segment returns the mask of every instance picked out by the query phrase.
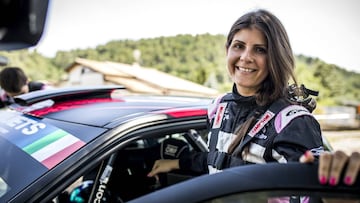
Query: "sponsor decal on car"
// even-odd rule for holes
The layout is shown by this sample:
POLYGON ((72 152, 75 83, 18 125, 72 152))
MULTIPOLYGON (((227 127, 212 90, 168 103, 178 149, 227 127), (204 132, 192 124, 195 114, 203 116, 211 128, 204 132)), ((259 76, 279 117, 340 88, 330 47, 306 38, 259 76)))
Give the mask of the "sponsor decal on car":
POLYGON ((6 182, 0 177, 0 197, 1 197, 7 193, 7 191, 11 190, 10 189, 10 188, 6 182))
POLYGON ((7 115, 7 119, 0 119, 0 136, 2 136, 21 149, 49 169, 52 168, 81 147, 85 145, 85 142, 63 130, 47 123, 42 122, 38 119, 22 115, 15 115, 11 116, 7 115))

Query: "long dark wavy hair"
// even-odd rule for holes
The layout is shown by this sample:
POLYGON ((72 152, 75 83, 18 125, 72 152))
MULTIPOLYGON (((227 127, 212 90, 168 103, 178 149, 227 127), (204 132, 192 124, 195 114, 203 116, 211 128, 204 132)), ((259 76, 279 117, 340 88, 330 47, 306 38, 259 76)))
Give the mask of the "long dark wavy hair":
MULTIPOLYGON (((287 90, 289 81, 291 78, 296 85, 297 82, 294 73, 295 63, 294 57, 287 33, 284 27, 278 18, 269 11, 263 9, 259 9, 247 13, 239 18, 232 26, 227 36, 226 49, 230 47, 235 34, 241 30, 247 28, 256 28, 264 34, 267 44, 267 57, 266 62, 269 73, 268 75, 262 83, 261 86, 255 96, 257 104, 261 106, 266 106, 272 103, 279 98, 287 98, 287 90)), ((250 118, 240 126, 238 128, 235 133, 237 136, 233 142, 229 147, 228 152, 232 153, 241 140, 245 135, 251 125, 263 112, 256 112, 255 115, 250 118)))

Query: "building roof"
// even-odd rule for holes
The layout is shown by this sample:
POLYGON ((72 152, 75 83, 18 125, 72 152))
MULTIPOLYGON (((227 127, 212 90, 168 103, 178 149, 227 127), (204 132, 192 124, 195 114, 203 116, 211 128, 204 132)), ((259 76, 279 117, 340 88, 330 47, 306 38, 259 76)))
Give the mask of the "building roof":
POLYGON ((103 74, 105 80, 116 84, 124 86, 130 91, 136 93, 149 93, 154 94, 177 95, 202 96, 203 97, 213 97, 219 94, 217 90, 192 82, 160 71, 153 68, 146 67, 142 67, 138 65, 132 65, 107 61, 102 62, 98 61, 80 58, 76 58, 74 63, 65 70, 70 73, 72 69, 78 66, 84 66, 96 72, 103 74))

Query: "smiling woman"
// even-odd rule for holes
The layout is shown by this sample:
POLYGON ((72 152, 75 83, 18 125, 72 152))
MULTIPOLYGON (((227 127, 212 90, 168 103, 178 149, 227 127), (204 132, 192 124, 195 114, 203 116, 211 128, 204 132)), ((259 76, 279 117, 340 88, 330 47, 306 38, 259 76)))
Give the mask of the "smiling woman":
POLYGON ((225 46, 227 58, 227 69, 233 81, 233 88, 231 92, 217 98, 209 108, 209 119, 211 124, 209 147, 209 153, 195 153, 179 159, 169 160, 163 159, 156 161, 149 176, 156 177, 159 173, 166 172, 176 169, 191 170, 203 173, 216 173, 231 167, 274 162, 283 163, 298 161, 301 156, 308 150, 318 154, 324 151, 320 127, 317 121, 312 115, 309 103, 303 102, 306 88, 299 88, 296 83, 296 79, 294 75, 294 57, 286 31, 279 19, 269 11, 262 9, 256 9, 243 15, 235 21, 230 29, 225 46), (288 87, 288 82, 295 82, 295 85, 288 87))

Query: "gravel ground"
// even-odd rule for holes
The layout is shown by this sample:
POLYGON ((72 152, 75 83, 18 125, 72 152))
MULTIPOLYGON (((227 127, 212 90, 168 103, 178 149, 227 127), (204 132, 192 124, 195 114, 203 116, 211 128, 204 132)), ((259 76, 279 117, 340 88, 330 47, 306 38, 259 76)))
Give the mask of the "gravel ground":
POLYGON ((354 151, 356 151, 360 152, 360 130, 350 130, 348 131, 323 131, 323 135, 327 138, 334 150, 342 150, 349 154, 354 151))

